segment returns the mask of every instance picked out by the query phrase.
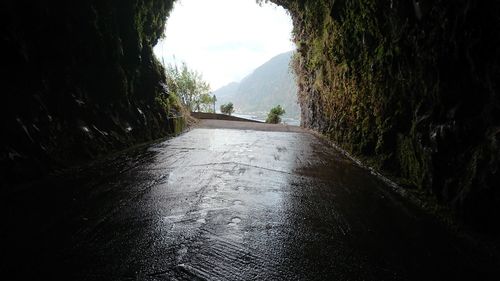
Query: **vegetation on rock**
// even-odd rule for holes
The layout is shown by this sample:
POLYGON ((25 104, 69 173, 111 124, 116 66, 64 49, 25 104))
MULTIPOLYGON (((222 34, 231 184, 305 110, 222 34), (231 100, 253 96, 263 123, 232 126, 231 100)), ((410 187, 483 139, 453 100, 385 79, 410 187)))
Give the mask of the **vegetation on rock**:
POLYGON ((451 3, 447 1, 386 1, 272 0, 288 9, 294 22, 294 37, 298 50, 294 63, 299 85, 299 101, 301 105, 303 125, 321 132, 350 152, 363 158, 374 166, 399 179, 404 185, 432 195, 440 202, 451 207, 459 217, 468 223, 484 229, 500 231, 500 192, 498 184, 500 180, 499 116, 500 106, 497 78, 500 74, 499 24, 500 4, 476 0, 466 0, 451 3))

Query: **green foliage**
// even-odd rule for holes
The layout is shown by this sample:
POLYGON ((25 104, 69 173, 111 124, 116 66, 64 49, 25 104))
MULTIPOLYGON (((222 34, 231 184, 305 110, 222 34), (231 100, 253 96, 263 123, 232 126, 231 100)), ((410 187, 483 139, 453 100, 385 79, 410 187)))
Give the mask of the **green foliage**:
POLYGON ((167 95, 160 95, 155 98, 157 104, 163 109, 165 114, 171 117, 176 117, 179 115, 189 115, 186 111, 186 109, 181 102, 179 98, 174 92, 171 92, 167 95))
POLYGON ((497 144, 500 134, 491 121, 498 119, 488 108, 492 104, 499 113, 497 86, 499 74, 499 57, 474 55, 482 53, 489 54, 498 48, 498 16, 500 4, 481 1, 468 1, 452 4, 443 0, 424 2, 359 0, 354 1, 306 0, 270 0, 287 8, 294 23, 293 37, 298 49, 293 64, 299 83, 299 102, 302 107, 302 121, 305 126, 322 132, 348 151, 367 160, 390 174, 425 192, 434 194, 437 199, 450 204, 459 211, 477 212, 487 218, 489 210, 498 210, 498 199, 490 199, 486 205, 486 198, 498 198, 498 166, 500 155, 497 144), (481 21, 471 20, 480 17, 481 21), (477 205, 478 197, 482 203, 477 205))
POLYGON ((204 112, 215 113, 214 110, 215 98, 216 97, 206 93, 201 95, 196 103, 196 107, 198 112, 204 112))
POLYGON ((285 114, 286 113, 284 109, 280 105, 277 106, 271 109, 266 120, 266 123, 276 124, 281 123, 281 116, 285 114))
MULTIPOLYGON (((302 106, 310 104, 315 111, 309 120, 304 120, 306 125, 311 124, 328 135, 351 152, 358 155, 373 156, 382 161, 376 164, 381 167, 388 163, 406 159, 396 164, 396 170, 409 169, 402 174, 417 173, 409 176, 413 179, 422 178, 427 169, 423 167, 416 169, 412 160, 421 157, 420 150, 414 150, 416 154, 412 157, 398 157, 394 151, 394 145, 398 144, 397 130, 404 135, 412 133, 409 129, 412 121, 409 113, 417 103, 433 90, 422 88, 425 77, 421 65, 426 63, 427 58, 421 58, 415 62, 409 62, 410 56, 402 56, 396 59, 404 46, 410 53, 420 54, 416 42, 405 42, 403 36, 414 36, 414 40, 420 40, 404 22, 399 22, 395 10, 371 0, 338 2, 332 5, 330 1, 305 1, 304 7, 294 11, 296 17, 305 23, 295 26, 294 36, 299 49, 293 65, 299 77, 299 88, 304 90, 298 95, 302 106), (400 98, 405 96, 405 103, 400 98)), ((425 165, 425 161, 420 161, 419 165, 425 165)), ((430 71, 427 77, 432 77, 430 71)), ((422 180, 414 182, 421 184, 422 180)))
POLYGON ((166 74, 167 86, 171 93, 178 97, 183 105, 190 111, 197 111, 212 112, 213 110, 214 99, 210 94, 211 91, 210 86, 205 80, 204 82, 202 75, 196 71, 190 70, 186 64, 187 63, 182 63, 180 67, 170 64, 166 66, 166 74))
MULTIPOLYGON (((133 8, 135 5, 134 25, 137 29, 136 31, 143 44, 151 46, 156 45, 158 41, 163 35, 166 22, 170 12, 172 9, 174 0, 147 1, 131 0, 133 8)), ((123 5, 123 3, 121 2, 115 5, 123 5)), ((130 18, 125 20, 130 21, 130 18)))
POLYGON ((220 108, 221 112, 224 114, 230 115, 234 112, 234 108, 233 103, 229 102, 229 103, 221 105, 220 108))

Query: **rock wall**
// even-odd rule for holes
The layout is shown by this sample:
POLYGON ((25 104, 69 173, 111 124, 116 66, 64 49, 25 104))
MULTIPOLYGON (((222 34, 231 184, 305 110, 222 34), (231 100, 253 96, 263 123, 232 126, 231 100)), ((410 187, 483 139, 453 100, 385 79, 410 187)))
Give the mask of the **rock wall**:
POLYGON ((294 22, 294 39, 299 49, 294 65, 299 78, 300 98, 303 125, 323 133, 347 150, 398 180, 402 185, 416 190, 450 207, 459 218, 479 229, 498 232, 500 217, 500 179, 499 175, 500 107, 498 88, 500 77, 500 3, 493 1, 468 0, 450 1, 411 0, 401 1, 350 0, 274 0, 289 10, 294 22))
POLYGON ((2 124, 2 133, 0 149, 0 163, 2 183, 39 177, 51 170, 66 167, 133 144, 157 138, 182 129, 183 118, 172 118, 178 115, 164 85, 164 70, 153 55, 152 49, 162 34, 173 0, 105 0, 49 1, 6 0, 1 2, 2 35, 0 39, 4 50, 2 65, 2 101, 0 105, 0 117, 2 124))

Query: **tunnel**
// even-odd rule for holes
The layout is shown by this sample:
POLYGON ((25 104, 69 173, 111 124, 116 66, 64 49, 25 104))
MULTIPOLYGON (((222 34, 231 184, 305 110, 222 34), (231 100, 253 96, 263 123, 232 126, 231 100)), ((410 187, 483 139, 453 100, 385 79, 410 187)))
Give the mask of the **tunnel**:
MULTIPOLYGON (((498 264, 498 247, 500 231, 500 178, 499 174, 500 106, 498 84, 500 80, 500 4, 494 1, 465 0, 453 1, 407 0, 403 1, 347 0, 270 0, 257 3, 271 2, 286 8, 293 21, 293 40, 297 47, 292 66, 297 78, 302 127, 312 131, 373 173, 389 180, 417 208, 469 243, 492 245, 484 256, 488 263, 498 264)), ((56 174, 79 171, 80 166, 137 145, 181 134, 189 125, 189 118, 169 100, 169 92, 163 66, 154 55, 153 48, 160 40, 175 0, 84 0, 75 2, 10 0, 1 2, 3 59, 3 92, 1 105, 2 135, 0 145, 1 181, 5 201, 19 192, 30 192, 30 188, 39 189, 56 174)), ((15 217, 15 206, 10 208, 5 214, 15 217)), ((489 270, 490 277, 499 276, 498 270, 489 270)), ((10 237, 6 229, 2 234, 10 237)))

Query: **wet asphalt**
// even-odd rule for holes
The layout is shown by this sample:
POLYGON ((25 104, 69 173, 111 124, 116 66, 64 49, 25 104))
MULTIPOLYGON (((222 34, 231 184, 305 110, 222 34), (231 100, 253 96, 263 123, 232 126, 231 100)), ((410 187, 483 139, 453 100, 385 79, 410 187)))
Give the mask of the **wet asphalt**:
POLYGON ((225 121, 206 121, 178 137, 115 155, 103 161, 36 183, 7 190, 1 198, 3 222, 0 273, 9 280, 293 280, 495 280, 499 269, 491 269, 489 260, 451 235, 443 226, 392 191, 384 182, 346 158, 322 140, 296 127, 275 126, 225 121))

